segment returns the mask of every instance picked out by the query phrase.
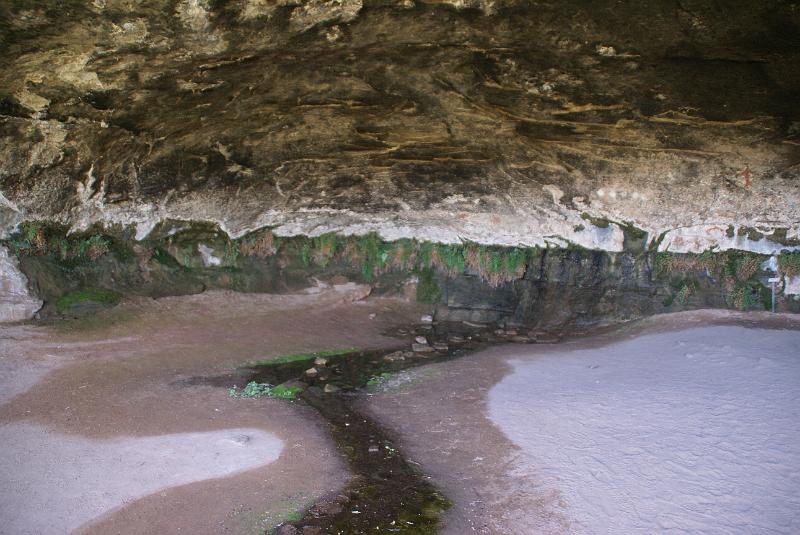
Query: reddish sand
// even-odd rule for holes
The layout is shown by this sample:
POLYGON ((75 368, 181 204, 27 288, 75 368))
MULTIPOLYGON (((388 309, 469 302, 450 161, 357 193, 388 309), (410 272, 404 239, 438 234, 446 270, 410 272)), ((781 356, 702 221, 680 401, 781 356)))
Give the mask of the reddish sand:
MULTIPOLYGON (((398 343, 379 334, 390 325, 419 318, 417 306, 397 299, 372 299, 360 301, 365 289, 351 286, 310 295, 252 295, 223 292, 125 303, 98 318, 51 326, 13 326, 0 328, 0 402, 0 424, 8 431, 37 428, 41 449, 29 457, 13 458, 0 452, 0 473, 11 473, 23 480, 26 469, 63 465, 69 454, 59 432, 89 440, 70 441, 70 448, 90 443, 94 454, 121 437, 143 438, 178 433, 199 433, 231 429, 262 430, 284 443, 279 460, 237 475, 166 488, 117 507, 83 526, 84 533, 250 533, 276 525, 287 515, 340 488, 349 479, 346 469, 314 411, 297 404, 275 399, 233 400, 224 388, 192 383, 191 378, 224 374, 251 360, 292 353, 347 347, 389 347, 398 343)), ((88 482, 104 479, 91 470, 108 471, 107 463, 83 464, 77 474, 66 468, 46 483, 58 488, 60 476, 88 482)), ((60 507, 73 507, 73 501, 49 502, 47 514, 57 521, 60 507)), ((97 510, 88 487, 82 500, 87 513, 97 510)), ((114 485, 123 485, 130 477, 122 469, 112 477, 114 485)), ((14 511, 18 522, 25 523, 25 515, 41 515, 41 510, 14 511)), ((155 447, 150 454, 154 461, 163 454, 155 447)), ((76 517, 70 511, 62 510, 63 519, 76 517)), ((197 440, 197 448, 205 448, 209 440, 197 440)), ((4 481, 7 498, 13 492, 4 481)))

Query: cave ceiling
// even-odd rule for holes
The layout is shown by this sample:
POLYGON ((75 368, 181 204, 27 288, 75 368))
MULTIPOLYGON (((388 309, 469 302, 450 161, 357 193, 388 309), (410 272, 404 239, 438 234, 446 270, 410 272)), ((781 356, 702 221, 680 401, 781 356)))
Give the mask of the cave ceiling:
POLYGON ((800 3, 741 1, 462 1, 440 2, 336 0, 8 1, 0 5, 0 229, 6 234, 24 219, 52 219, 80 228, 98 222, 136 225, 141 235, 163 218, 215 221, 234 236, 265 225, 291 233, 378 231, 387 237, 409 236, 446 241, 466 239, 491 243, 573 243, 610 250, 621 248, 623 225, 632 225, 687 250, 740 240, 738 228, 782 229, 783 235, 800 236, 800 3))

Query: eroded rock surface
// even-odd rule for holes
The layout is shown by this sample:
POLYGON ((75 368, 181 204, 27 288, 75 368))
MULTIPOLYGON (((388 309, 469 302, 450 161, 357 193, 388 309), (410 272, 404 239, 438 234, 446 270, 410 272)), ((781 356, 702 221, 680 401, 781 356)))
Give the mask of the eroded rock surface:
POLYGON ((7 235, 21 220, 48 219, 83 228, 96 221, 136 224, 141 238, 162 218, 213 220, 234 237, 261 226, 275 226, 278 234, 379 231, 384 238, 415 237, 450 243, 464 238, 482 243, 535 245, 576 243, 593 249, 622 250, 626 223, 648 232, 649 241, 663 235, 661 249, 699 251, 714 246, 769 252, 800 238, 800 90, 800 6, 793 2, 649 1, 645 2, 509 1, 397 2, 350 0, 180 0, 65 2, 46 1, 33 6, 15 1, 0 8, 0 182, 0 233, 7 235))
POLYGON ((42 306, 43 302, 32 296, 29 290, 27 277, 21 272, 16 258, 4 247, 0 245, 0 323, 20 321, 30 319, 42 306))

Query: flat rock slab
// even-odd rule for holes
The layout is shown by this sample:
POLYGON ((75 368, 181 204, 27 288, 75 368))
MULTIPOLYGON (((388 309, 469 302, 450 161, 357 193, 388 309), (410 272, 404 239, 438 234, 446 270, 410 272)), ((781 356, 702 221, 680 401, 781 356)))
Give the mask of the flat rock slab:
POLYGON ((800 533, 800 471, 800 413, 797 402, 800 397, 800 331, 753 329, 736 326, 714 326, 647 335, 595 349, 521 352, 512 362, 514 371, 489 391, 490 418, 524 453, 517 462, 534 468, 542 484, 558 490, 571 533, 800 533))

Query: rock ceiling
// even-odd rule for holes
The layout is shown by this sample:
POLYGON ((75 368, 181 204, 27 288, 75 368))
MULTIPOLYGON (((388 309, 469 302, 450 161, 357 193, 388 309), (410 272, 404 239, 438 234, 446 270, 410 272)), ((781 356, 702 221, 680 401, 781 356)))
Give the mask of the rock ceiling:
POLYGON ((234 236, 267 224, 284 233, 379 232, 386 238, 409 236, 445 241, 468 239, 485 243, 567 244, 619 251, 625 224, 641 228, 673 250, 701 250, 712 245, 770 251, 776 243, 744 237, 746 227, 800 239, 800 2, 682 0, 596 1, 559 0, 535 2, 460 0, 438 2, 337 0, 43 0, 35 3, 13 0, 0 5, 0 233, 8 233, 23 219, 53 219, 81 228, 96 222, 135 224, 141 237, 160 219, 213 220, 234 236))

